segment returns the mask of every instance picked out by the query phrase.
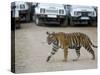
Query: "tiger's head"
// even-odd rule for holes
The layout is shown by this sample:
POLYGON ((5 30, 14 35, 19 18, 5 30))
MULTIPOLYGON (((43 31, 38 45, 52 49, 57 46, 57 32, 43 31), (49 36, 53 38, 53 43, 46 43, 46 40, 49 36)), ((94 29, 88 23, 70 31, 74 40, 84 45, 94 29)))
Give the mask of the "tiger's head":
POLYGON ((47 36, 48 34, 47 38, 47 42, 49 45, 56 42, 55 32, 52 33, 46 32, 47 36))

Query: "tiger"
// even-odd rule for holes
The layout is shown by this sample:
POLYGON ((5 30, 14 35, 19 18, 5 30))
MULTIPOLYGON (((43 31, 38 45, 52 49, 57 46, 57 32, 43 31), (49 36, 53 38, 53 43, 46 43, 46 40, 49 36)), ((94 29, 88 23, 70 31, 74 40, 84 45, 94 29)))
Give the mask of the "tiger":
POLYGON ((73 61, 77 61, 79 59, 80 55, 80 51, 81 47, 84 47, 91 55, 92 53, 92 60, 95 60, 95 54, 92 48, 92 47, 97 48, 97 46, 92 43, 90 39, 85 33, 78 32, 68 33, 60 32, 54 33, 56 32, 49 33, 51 32, 46 32, 47 36, 47 41, 48 45, 51 45, 52 43, 52 49, 48 56, 46 61, 48 62, 50 59, 59 49, 60 48, 64 50, 64 60, 62 61, 67 61, 68 53, 68 48, 71 49, 75 49, 77 57, 76 59, 73 59, 73 61))

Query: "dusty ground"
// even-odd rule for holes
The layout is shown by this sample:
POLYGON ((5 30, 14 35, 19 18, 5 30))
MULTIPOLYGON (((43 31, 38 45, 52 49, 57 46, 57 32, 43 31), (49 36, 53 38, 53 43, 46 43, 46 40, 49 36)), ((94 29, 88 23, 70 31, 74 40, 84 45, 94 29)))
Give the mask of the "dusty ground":
MULTIPOLYGON (((52 71, 70 70, 85 69, 92 69, 97 68, 97 57, 96 60, 91 60, 91 54, 90 54, 83 48, 81 48, 81 55, 79 60, 74 62, 71 60, 77 57, 76 56, 75 50, 71 49, 69 49, 68 61, 66 62, 61 61, 63 60, 63 50, 60 49, 51 59, 50 62, 47 63, 46 61, 49 51, 50 53, 51 47, 52 46, 49 46, 46 42, 46 37, 47 37, 46 33, 47 31, 54 32, 82 32, 88 34, 91 39, 93 43, 97 45, 97 28, 95 27, 55 27, 41 26, 37 26, 33 23, 28 23, 24 24, 21 24, 21 29, 15 31, 15 54, 16 58, 15 59, 16 63, 14 64, 16 64, 15 69, 16 67, 16 73, 31 72, 35 72, 52 71)), ((97 55, 97 49, 93 48, 95 52, 96 57, 97 55)))

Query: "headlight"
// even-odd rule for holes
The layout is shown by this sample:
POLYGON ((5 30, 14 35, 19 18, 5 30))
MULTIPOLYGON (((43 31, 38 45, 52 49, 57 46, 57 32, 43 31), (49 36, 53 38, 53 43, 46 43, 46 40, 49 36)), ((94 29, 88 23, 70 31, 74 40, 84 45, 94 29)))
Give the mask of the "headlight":
POLYGON ((96 13, 95 12, 91 12, 87 15, 92 16, 96 16, 96 13))
POLYGON ((64 14, 64 10, 59 10, 59 14, 64 14))
POLYGON ((43 8, 41 8, 40 11, 40 13, 45 13, 45 9, 43 8))
POLYGON ((74 12, 75 17, 76 16, 80 16, 81 14, 81 12, 75 11, 74 12))

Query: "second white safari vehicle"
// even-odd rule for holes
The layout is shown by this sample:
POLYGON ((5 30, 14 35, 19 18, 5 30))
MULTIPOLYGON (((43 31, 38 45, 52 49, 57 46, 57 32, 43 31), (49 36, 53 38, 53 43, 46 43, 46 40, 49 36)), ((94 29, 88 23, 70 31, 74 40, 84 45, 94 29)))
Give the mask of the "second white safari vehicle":
POLYGON ((40 25, 44 23, 45 24, 60 24, 62 26, 66 26, 64 22, 66 17, 66 12, 64 8, 64 5, 62 4, 53 4, 49 3, 51 4, 45 3, 38 3, 35 9, 35 23, 38 25, 40 25))
POLYGON ((70 8, 70 25, 79 24, 85 24, 96 25, 96 19, 97 21, 96 16, 97 15, 95 9, 91 6, 84 6, 76 5, 72 5, 70 8))

